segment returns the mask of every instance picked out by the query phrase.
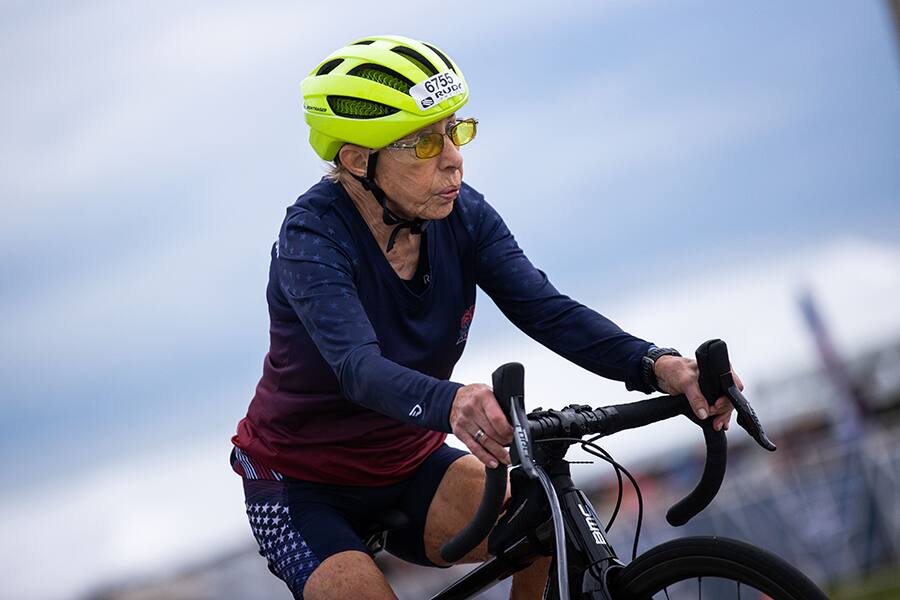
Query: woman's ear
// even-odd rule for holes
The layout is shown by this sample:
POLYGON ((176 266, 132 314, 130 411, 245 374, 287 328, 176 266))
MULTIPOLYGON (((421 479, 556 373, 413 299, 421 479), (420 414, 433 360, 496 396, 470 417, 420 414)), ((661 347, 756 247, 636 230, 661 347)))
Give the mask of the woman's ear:
POLYGON ((366 176, 369 151, 367 148, 351 144, 344 144, 341 148, 338 155, 341 165, 355 175, 362 177, 366 176))

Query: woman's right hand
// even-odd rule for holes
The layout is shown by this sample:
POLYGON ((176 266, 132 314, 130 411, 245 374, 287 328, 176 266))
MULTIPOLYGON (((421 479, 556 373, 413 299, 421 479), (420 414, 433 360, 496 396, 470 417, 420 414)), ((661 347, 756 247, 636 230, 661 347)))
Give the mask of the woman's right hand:
POLYGON ((513 430, 501 409, 490 387, 484 384, 470 384, 458 389, 451 408, 449 420, 452 431, 483 464, 490 468, 496 468, 500 462, 510 465, 509 451, 504 447, 512 442, 513 430))

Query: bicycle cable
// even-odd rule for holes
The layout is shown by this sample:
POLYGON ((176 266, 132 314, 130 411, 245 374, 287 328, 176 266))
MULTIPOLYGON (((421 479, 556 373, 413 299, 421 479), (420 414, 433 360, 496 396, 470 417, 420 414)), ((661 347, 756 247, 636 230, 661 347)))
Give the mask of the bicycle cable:
POLYGON ((635 491, 638 503, 638 513, 635 534, 632 551, 632 560, 636 559, 643 519, 643 501, 641 492, 638 484, 635 478, 631 475, 629 471, 611 457, 607 451, 598 445, 591 442, 587 442, 582 444, 583 449, 587 452, 610 463, 617 471, 621 470, 626 476, 632 484, 635 491), (590 450, 595 449, 596 453, 590 450))
MULTIPOLYGON (((635 478, 631 475, 629 471, 611 457, 608 452, 601 447, 590 440, 584 440, 580 438, 559 437, 557 438, 547 438, 535 441, 537 443, 566 441, 580 444, 584 450, 590 454, 607 462, 614 468, 618 476, 619 470, 624 473, 631 483, 635 491, 638 503, 638 514, 634 540, 632 550, 632 560, 636 559, 643 518, 643 501, 639 486, 635 478)), ((620 495, 622 492, 622 487, 623 483, 619 474, 620 495)), ((613 523, 611 518, 610 526, 613 523)))
MULTIPOLYGON (((614 471, 617 477, 618 489, 616 504, 605 528, 605 533, 609 532, 618 515, 622 503, 624 486, 621 471, 613 464, 614 471)), ((589 443, 593 443, 597 440, 602 438, 602 435, 599 434, 585 441, 589 443)))

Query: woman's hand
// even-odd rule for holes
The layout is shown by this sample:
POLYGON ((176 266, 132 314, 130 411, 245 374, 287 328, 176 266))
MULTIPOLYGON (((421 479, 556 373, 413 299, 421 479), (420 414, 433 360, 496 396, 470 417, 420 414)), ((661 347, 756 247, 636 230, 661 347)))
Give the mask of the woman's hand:
MULTIPOLYGON (((717 399, 714 405, 710 406, 699 387, 699 372, 696 360, 686 358, 666 355, 659 358, 654 365, 658 386, 667 394, 685 394, 698 419, 704 420, 710 415, 715 416, 713 426, 715 430, 728 429, 733 407, 729 399, 724 396, 717 399)), ((731 371, 738 389, 743 390, 744 386, 736 373, 731 371)))
POLYGON ((511 443, 513 430, 501 409, 490 387, 483 384, 471 384, 458 389, 451 408, 449 420, 453 432, 481 462, 490 468, 496 468, 500 462, 510 464, 509 452, 503 447, 511 443))

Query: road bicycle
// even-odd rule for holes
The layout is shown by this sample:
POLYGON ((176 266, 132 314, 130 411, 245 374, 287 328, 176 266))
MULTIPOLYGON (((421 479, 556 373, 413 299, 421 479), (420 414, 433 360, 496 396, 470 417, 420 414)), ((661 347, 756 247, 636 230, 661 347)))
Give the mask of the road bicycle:
MULTIPOLYGON (((726 471, 727 445, 724 431, 714 431, 711 418, 699 421, 684 396, 662 396, 632 403, 593 409, 585 405, 571 405, 561 410, 535 410, 526 415, 524 407, 524 368, 518 363, 504 364, 493 373, 493 391, 515 431, 511 455, 511 497, 503 517, 499 519, 507 485, 507 465, 487 470, 484 493, 474 520, 441 548, 443 559, 455 563, 487 537, 492 557, 430 599, 460 600, 474 597, 543 556, 552 556, 551 574, 544 596, 547 600, 614 600, 660 598, 724 598, 790 600, 815 600, 827 598, 806 576, 776 555, 745 543, 722 537, 690 537, 671 540, 636 556, 643 508, 639 487, 633 477, 594 442, 601 437, 682 415, 701 427, 706 443, 706 463, 700 480, 694 490, 668 510, 666 520, 673 526, 683 525, 709 505, 718 492, 726 471), (565 454, 572 445, 581 445, 586 451, 610 463, 618 476, 619 496, 612 517, 605 528, 586 495, 573 484, 565 454), (622 563, 606 537, 622 503, 623 473, 633 483, 639 503, 638 520, 630 564, 622 563)), ((775 445, 768 439, 752 407, 734 383, 725 342, 711 339, 696 351, 701 391, 710 403, 726 395, 735 407, 737 422, 764 450, 775 451, 775 445)), ((403 528, 407 519, 395 510, 378 516, 370 529, 369 548, 378 552, 390 530, 403 528)))

